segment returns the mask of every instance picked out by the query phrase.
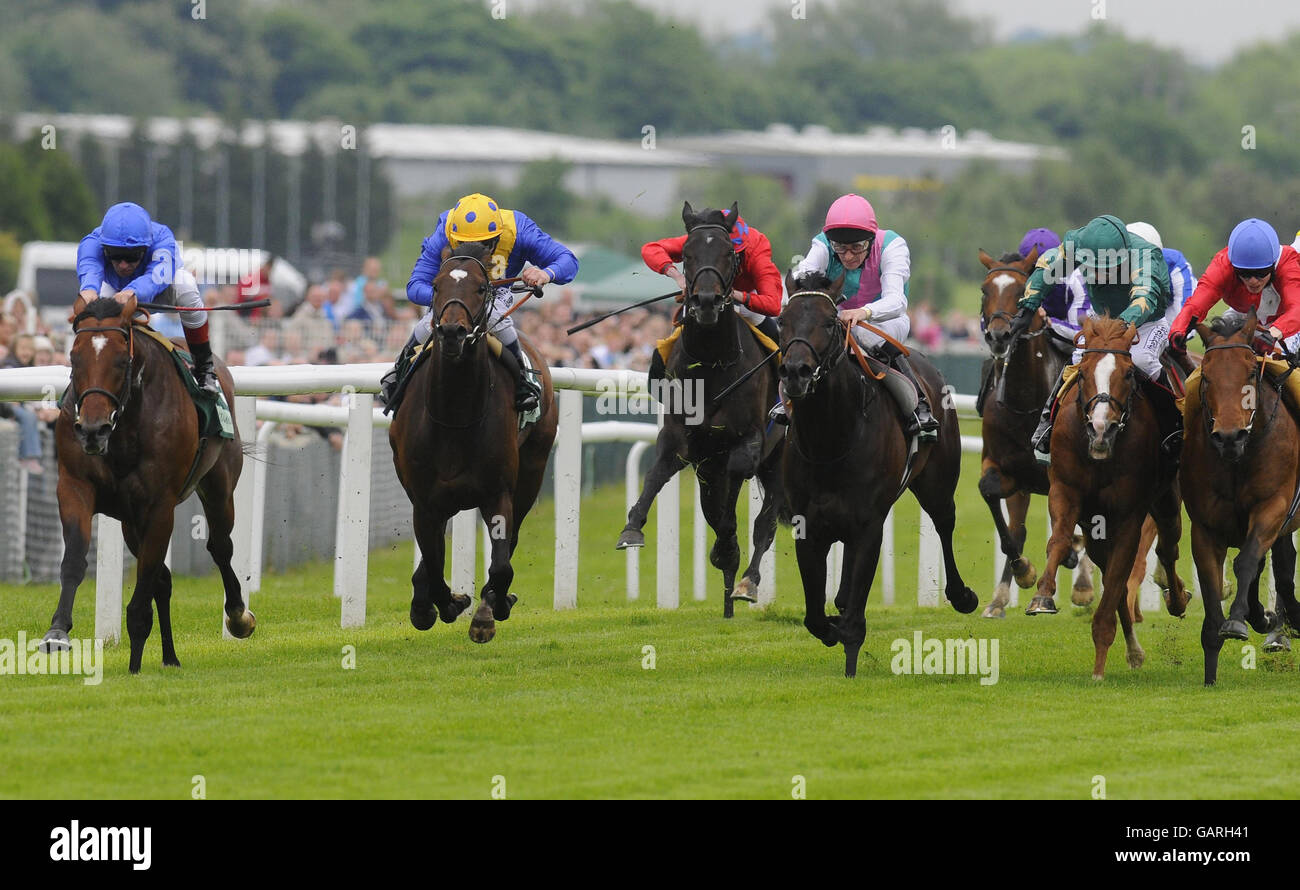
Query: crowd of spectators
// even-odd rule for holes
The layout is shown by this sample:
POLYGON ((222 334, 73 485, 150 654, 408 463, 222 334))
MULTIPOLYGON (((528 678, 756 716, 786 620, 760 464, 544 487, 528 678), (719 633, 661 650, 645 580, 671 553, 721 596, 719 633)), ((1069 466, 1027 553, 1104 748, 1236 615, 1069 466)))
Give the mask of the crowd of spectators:
MULTIPOLYGON (((228 365, 271 365, 393 362, 423 309, 408 302, 400 285, 394 293, 379 258, 367 257, 356 276, 337 268, 325 280, 308 284, 303 294, 287 294, 272 287, 272 257, 238 283, 204 287, 203 299, 207 305, 230 305, 268 299, 270 306, 213 314, 215 339, 228 365)), ((670 303, 628 311, 607 322, 567 336, 566 329, 601 313, 576 311, 574 289, 551 286, 542 300, 530 300, 514 315, 517 324, 551 367, 647 369, 656 341, 671 333, 670 303)), ((67 363, 67 325, 52 327, 42 318, 29 325, 27 301, 10 296, 0 314, 0 368, 67 363)), ((930 351, 981 347, 978 321, 953 310, 941 320, 929 303, 921 300, 912 307, 912 339, 930 351)), ((19 454, 23 468, 32 473, 40 473, 40 424, 52 424, 58 410, 53 405, 38 403, 0 405, 0 416, 16 419, 23 428, 19 454)), ((176 315, 157 313, 152 324, 172 336, 182 335, 176 315)), ((284 397, 294 402, 337 403, 339 396, 306 395, 284 397)), ((343 439, 338 431, 323 428, 317 432, 338 449, 343 439)), ((285 424, 282 433, 291 437, 302 431, 285 424)))

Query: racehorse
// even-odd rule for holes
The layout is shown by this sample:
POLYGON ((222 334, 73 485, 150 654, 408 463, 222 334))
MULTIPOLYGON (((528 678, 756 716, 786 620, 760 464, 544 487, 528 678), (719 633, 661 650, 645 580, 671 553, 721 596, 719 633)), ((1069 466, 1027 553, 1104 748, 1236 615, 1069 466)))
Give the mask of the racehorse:
MULTIPOLYGON (((844 644, 846 677, 853 677, 865 635, 865 607, 879 557, 884 520, 905 487, 911 490, 932 521, 942 544, 947 583, 945 595, 957 611, 968 614, 978 606, 978 596, 963 583, 954 555, 955 492, 960 469, 960 435, 955 411, 942 412, 937 442, 923 446, 909 467, 909 444, 899 410, 883 385, 850 361, 846 361, 848 332, 837 316, 844 276, 834 282, 815 272, 798 279, 787 278, 788 302, 781 319, 782 362, 779 371, 791 403, 789 443, 784 459, 784 481, 795 530, 797 560, 805 595, 807 629, 827 646, 844 644), (839 616, 825 616, 826 554, 834 541, 844 541, 843 571, 835 602, 839 616)), ((909 358, 933 405, 942 405, 943 379, 930 362, 914 351, 909 358)))
MULTIPOLYGON (((175 507, 196 489, 203 504, 209 531, 207 548, 220 572, 225 592, 226 627, 235 638, 247 638, 255 630, 256 618, 246 607, 232 563, 235 487, 242 468, 243 455, 237 428, 233 438, 202 442, 194 404, 165 346, 136 329, 137 300, 132 296, 122 303, 110 297, 90 301, 74 316, 70 383, 54 430, 59 468, 57 496, 64 539, 60 599, 41 648, 53 652, 68 647, 75 593, 85 574, 93 513, 102 513, 121 521, 124 540, 137 561, 137 583, 127 610, 131 673, 139 672, 144 646, 153 626, 153 602, 157 603, 163 666, 179 666, 173 642, 170 611, 172 577, 164 561, 172 534, 175 507)), ((228 404, 233 398, 232 377, 218 358, 214 363, 228 404)))
MULTIPOLYGON (((981 249, 978 256, 988 271, 981 287, 981 327, 994 364, 981 392, 982 420, 982 459, 979 489, 993 517, 1006 561, 994 596, 983 612, 983 617, 1004 618, 1012 579, 1024 590, 1034 586, 1038 576, 1031 561, 1022 553, 1027 533, 1026 520, 1032 495, 1048 493, 1048 470, 1035 457, 1030 441, 1043 405, 1051 391, 1067 358, 1052 344, 1053 331, 1041 311, 1026 332, 1017 336, 1010 327, 1027 280, 1038 258, 1037 248, 1023 259, 1016 253, 1004 254, 997 260, 981 249), (1001 504, 1005 499, 1009 519, 1004 519, 1001 504)), ((1076 537, 1074 548, 1063 563, 1068 568, 1081 567, 1070 598, 1075 605, 1084 606, 1093 601, 1092 565, 1083 551, 1082 537, 1076 537)))
POLYGON ((1162 457, 1159 421, 1149 394, 1140 391, 1129 347, 1138 340, 1137 329, 1116 319, 1085 318, 1081 333, 1083 354, 1073 400, 1067 396, 1061 400, 1051 440, 1049 506, 1052 528, 1046 563, 1029 610, 1056 612, 1052 599, 1056 586, 1056 572, 1071 549, 1075 524, 1083 526, 1088 553, 1103 570, 1103 596, 1091 620, 1095 650, 1094 679, 1103 679, 1107 653, 1115 638, 1116 614, 1123 628, 1129 666, 1139 668, 1145 655, 1136 638, 1126 585, 1136 558, 1144 519, 1148 513, 1155 519, 1159 537, 1155 550, 1171 586, 1165 601, 1170 615, 1181 617, 1189 597, 1175 569, 1181 528, 1181 509, 1175 462, 1162 457))
POLYGON ((1219 652, 1224 639, 1249 639, 1247 623, 1260 634, 1279 631, 1282 622, 1259 603, 1258 589, 1266 552, 1272 550, 1278 602, 1292 631, 1300 626, 1300 607, 1295 598, 1295 552, 1290 535, 1300 524, 1295 501, 1300 497, 1300 429, 1278 390, 1281 385, 1266 374, 1251 345, 1256 329, 1256 314, 1248 312, 1244 324, 1217 319, 1212 326, 1196 326, 1205 346, 1199 400, 1188 406, 1181 474, 1192 531, 1192 547, 1205 608, 1201 637, 1204 656, 1204 684, 1216 683, 1219 652), (1241 548, 1233 563, 1237 593, 1225 622, 1221 606, 1224 562, 1228 546, 1241 548))
POLYGON ((665 391, 682 396, 665 402, 664 421, 656 442, 655 459, 617 544, 617 549, 644 546, 643 529, 651 503, 668 480, 686 464, 695 467, 703 515, 717 536, 709 561, 724 574, 724 618, 734 617, 734 600, 757 602, 761 559, 773 542, 782 496, 780 466, 785 431, 768 421, 767 411, 777 401, 777 372, 769 363, 720 401, 716 397, 767 357, 746 323, 733 309, 732 289, 740 261, 730 237, 739 213, 735 203, 728 214, 708 208, 696 214, 686 202, 682 213, 688 236, 683 247, 683 272, 687 282, 682 331, 666 364, 665 391), (736 504, 742 482, 756 475, 763 488, 763 501, 752 531, 753 555, 739 585, 734 584, 740 553, 737 535, 736 504))
POLYGON ((470 640, 486 644, 496 633, 495 621, 506 621, 517 598, 509 589, 514 576, 510 560, 517 545, 521 524, 537 498, 558 424, 558 412, 547 367, 521 331, 518 340, 541 377, 541 417, 521 430, 514 404, 514 383, 509 372, 493 354, 487 328, 493 296, 486 245, 468 241, 455 251, 444 249, 441 268, 433 283, 434 336, 426 348, 431 351, 412 372, 405 397, 395 415, 389 434, 396 472, 412 504, 415 536, 423 556, 412 577, 411 625, 427 631, 439 617, 449 624, 472 602, 466 594, 452 594, 444 578, 446 522, 458 511, 477 507, 490 532, 491 556, 487 580, 469 629, 470 640))

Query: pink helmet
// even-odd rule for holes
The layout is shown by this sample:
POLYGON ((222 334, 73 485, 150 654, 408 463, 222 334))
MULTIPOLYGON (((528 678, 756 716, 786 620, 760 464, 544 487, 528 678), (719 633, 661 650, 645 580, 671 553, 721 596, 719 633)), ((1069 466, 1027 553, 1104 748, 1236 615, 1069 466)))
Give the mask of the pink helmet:
POLYGON ((877 218, 871 205, 865 198, 855 194, 847 194, 834 201, 827 213, 823 230, 824 234, 834 229, 850 229, 859 230, 874 235, 878 230, 877 218))

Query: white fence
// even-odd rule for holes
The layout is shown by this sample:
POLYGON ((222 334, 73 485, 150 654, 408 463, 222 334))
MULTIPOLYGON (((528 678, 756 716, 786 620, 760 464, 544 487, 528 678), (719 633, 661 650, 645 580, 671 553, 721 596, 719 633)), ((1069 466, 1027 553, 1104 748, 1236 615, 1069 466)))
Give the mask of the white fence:
MULTIPOLYGON (((232 367, 237 396, 234 410, 238 426, 247 436, 258 418, 266 421, 257 439, 264 443, 274 423, 335 426, 346 424, 336 535, 334 593, 341 601, 341 626, 360 626, 365 620, 370 501, 371 426, 389 423, 372 402, 386 364, 232 367), (257 396, 343 392, 347 407, 307 405, 261 400, 257 396)), ((577 607, 582 443, 598 441, 634 441, 625 471, 629 507, 640 491, 639 460, 657 434, 656 424, 618 422, 582 423, 582 396, 612 391, 647 400, 645 372, 556 368, 550 370, 559 401, 559 427, 554 459, 556 528, 553 602, 556 609, 577 607)), ((237 487, 233 564, 247 597, 260 590, 266 465, 258 460, 237 487)), ((123 547, 119 523, 100 515, 96 594, 96 637, 116 640, 121 626, 123 547)), ((672 478, 657 498, 656 604, 666 609, 678 606, 680 473, 672 478)), ((63 366, 0 371, 0 401, 54 398, 66 387, 69 371, 63 366)), ((454 592, 475 595, 476 519, 468 510, 452 522, 451 586, 454 592)), ((917 581, 917 605, 938 606, 944 579, 940 542, 927 516, 922 512, 917 581)), ((693 531, 692 594, 697 601, 707 598, 706 532, 696 486, 693 531)), ((886 605, 895 602, 894 525, 892 511, 886 520, 881 564, 881 598, 886 605)), ((775 596, 775 547, 763 560, 760 606, 775 596)), ((639 598, 639 553, 630 549, 626 554, 628 599, 639 598)), ((827 597, 834 596, 843 551, 837 544, 828 556, 827 597)), ((751 482, 749 499, 751 523, 762 501, 758 486, 751 482)), ((1144 586, 1143 608, 1158 607, 1158 591, 1150 584, 1144 586)), ((973 413, 974 396, 955 395, 955 409, 973 413)), ((980 451, 979 436, 962 436, 963 451, 980 451)), ((995 580, 1003 557, 994 543, 995 580)))

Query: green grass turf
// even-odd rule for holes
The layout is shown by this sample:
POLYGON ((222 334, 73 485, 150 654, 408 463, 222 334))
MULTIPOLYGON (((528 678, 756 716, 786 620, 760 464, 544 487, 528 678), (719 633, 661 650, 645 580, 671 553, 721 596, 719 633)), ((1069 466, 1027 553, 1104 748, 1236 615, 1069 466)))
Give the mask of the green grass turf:
MULTIPOLYGON (((209 798, 314 797, 489 797, 500 775, 508 797, 787 797, 801 775, 809 797, 1089 797, 1101 775, 1109 797, 1300 796, 1300 775, 1237 760, 1239 750, 1264 751, 1300 728, 1294 698, 1298 677, 1294 655, 1259 656, 1256 669, 1243 669, 1240 642, 1225 647, 1218 688, 1201 687, 1200 603, 1194 600, 1185 621, 1151 613, 1137 630, 1148 660, 1138 672, 1126 667, 1122 639, 1112 648, 1105 682, 1094 683, 1088 617, 1060 595, 1061 615, 1030 619, 1014 608, 1003 622, 914 605, 916 502, 906 495, 897 518, 899 605, 884 608, 874 592, 858 678, 844 679, 842 649, 828 650, 805 632, 789 531, 779 533, 778 602, 764 613, 741 605, 733 621, 722 620, 718 574, 710 569, 710 600, 669 611, 654 608, 654 513, 642 559, 642 599, 628 604, 623 593, 623 557, 611 548, 623 521, 622 488, 608 488, 583 501, 579 608, 552 611, 553 504, 543 501, 525 526, 514 587, 521 604, 486 647, 467 640, 467 617, 421 634, 408 625, 410 544, 371 553, 367 626, 342 631, 328 564, 267 577, 252 602, 260 627, 249 642, 222 642, 216 635, 221 596, 216 576, 177 580, 173 611, 182 669, 162 669, 156 627, 139 676, 128 676, 126 645, 107 649, 103 684, 89 687, 73 676, 0 676, 0 797, 185 798, 201 774, 209 798), (896 676, 890 671, 891 643, 918 630, 928 638, 997 638, 1000 657, 999 683, 982 687, 975 676, 896 676), (355 646, 355 669, 343 669, 344 646, 355 646), (654 646, 655 668, 642 669, 645 646, 654 646)), ((969 455, 959 495, 958 558, 984 603, 991 595, 992 526, 974 488, 978 456, 969 455)), ((53 585, 0 588, 0 638, 43 633, 58 594, 53 585)), ((93 630, 93 587, 82 586, 73 637, 93 630)), ((1034 507, 1031 554, 1041 567, 1043 506, 1034 507)), ((690 574, 689 550, 682 555, 683 585, 690 574)), ((1192 571, 1184 542, 1184 576, 1192 571)))

